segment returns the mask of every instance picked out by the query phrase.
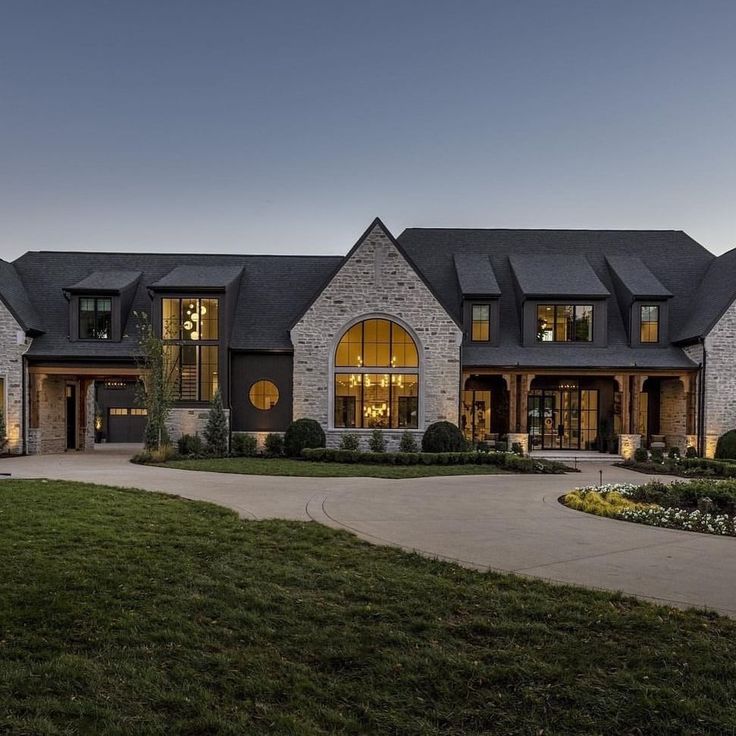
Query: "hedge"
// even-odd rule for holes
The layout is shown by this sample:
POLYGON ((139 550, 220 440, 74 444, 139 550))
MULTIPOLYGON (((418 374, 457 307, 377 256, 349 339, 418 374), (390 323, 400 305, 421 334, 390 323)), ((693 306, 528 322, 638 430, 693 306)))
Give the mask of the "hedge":
POLYGON ((572 470, 565 465, 551 461, 518 456, 512 453, 498 452, 458 452, 436 453, 423 452, 411 453, 396 452, 378 453, 328 448, 303 449, 302 457, 308 460, 318 462, 333 462, 353 464, 424 465, 494 465, 518 473, 549 473, 558 474, 572 470))

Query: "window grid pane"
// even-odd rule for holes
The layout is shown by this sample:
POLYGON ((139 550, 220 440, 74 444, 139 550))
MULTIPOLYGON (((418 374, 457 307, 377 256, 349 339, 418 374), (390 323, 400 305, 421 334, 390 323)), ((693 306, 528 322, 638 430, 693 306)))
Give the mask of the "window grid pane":
POLYGON ((474 341, 490 341, 490 305, 472 305, 472 326, 471 339, 474 341))
POLYGON ((643 343, 655 343, 659 341, 659 305, 642 305, 640 312, 640 341, 643 343))

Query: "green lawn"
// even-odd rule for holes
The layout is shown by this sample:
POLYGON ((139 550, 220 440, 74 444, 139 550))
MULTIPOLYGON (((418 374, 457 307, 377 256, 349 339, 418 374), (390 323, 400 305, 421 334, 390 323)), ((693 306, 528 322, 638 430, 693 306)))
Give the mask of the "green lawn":
POLYGON ((733 734, 736 727, 736 622, 703 614, 685 613, 609 595, 494 574, 483 574, 367 543, 313 523, 242 521, 225 509, 166 496, 76 483, 0 480, 0 734, 93 735, 393 734, 398 735, 539 734, 733 734))
POLYGON ((164 466, 182 469, 243 474, 281 476, 324 477, 368 477, 398 479, 440 476, 507 473, 504 469, 491 465, 416 465, 398 466, 394 465, 333 463, 280 458, 237 457, 233 458, 192 459, 168 461, 164 466))

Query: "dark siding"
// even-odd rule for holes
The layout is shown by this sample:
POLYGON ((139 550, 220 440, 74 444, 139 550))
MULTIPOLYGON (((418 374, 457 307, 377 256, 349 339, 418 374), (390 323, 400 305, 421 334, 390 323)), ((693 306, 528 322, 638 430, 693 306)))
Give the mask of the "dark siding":
POLYGON ((231 392, 232 426, 233 431, 285 431, 292 419, 292 376, 293 356, 289 354, 265 353, 233 353, 231 360, 231 392), (249 389, 257 380, 271 380, 279 389, 279 401, 273 409, 265 411, 257 409, 249 402, 249 389))

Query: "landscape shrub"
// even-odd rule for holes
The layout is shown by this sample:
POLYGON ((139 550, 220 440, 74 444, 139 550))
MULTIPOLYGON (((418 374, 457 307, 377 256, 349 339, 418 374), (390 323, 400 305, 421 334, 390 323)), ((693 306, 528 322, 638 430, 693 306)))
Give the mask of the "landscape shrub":
POLYGON ((178 456, 174 447, 170 444, 162 445, 158 448, 144 450, 138 453, 131 458, 131 462, 139 464, 158 463, 164 463, 170 460, 176 459, 178 456))
POLYGON ((736 459, 736 430, 730 430, 722 435, 718 440, 715 453, 715 459, 736 459))
POLYGON ((369 440, 369 447, 372 453, 386 453, 386 441, 381 429, 374 429, 371 433, 369 440))
POLYGON ((655 448, 651 450, 651 462, 658 464, 662 464, 664 459, 664 454, 662 448, 655 448))
POLYGON ((668 451, 667 455, 669 459, 676 460, 680 459, 680 452, 678 448, 676 447, 671 447, 668 451))
POLYGON ((252 435, 238 433, 233 435, 231 443, 231 452, 233 456, 240 457, 252 457, 257 455, 257 438, 252 435))
POLYGON ((177 442, 179 456, 195 456, 202 455, 204 450, 204 443, 197 433, 194 435, 186 434, 180 437, 177 442))
POLYGON ((431 424, 426 430, 422 439, 422 451, 427 452, 443 453, 452 452, 461 452, 466 450, 466 441, 460 429, 455 425, 447 421, 441 421, 431 424))
POLYGON ((692 458, 696 458, 697 456, 697 451, 695 447, 691 445, 688 445, 685 452, 685 458, 691 459, 692 458))
POLYGON ((264 443, 265 453, 268 457, 281 457, 284 453, 284 438, 281 434, 275 433, 270 433, 266 435, 264 443))
POLYGON ((635 450, 634 454, 634 458, 635 462, 640 463, 646 463, 649 458, 648 451, 644 448, 640 447, 635 450))
POLYGON ((324 432, 320 424, 316 420, 307 418, 301 418, 291 423, 287 429, 283 439, 283 448, 287 455, 291 457, 298 457, 304 449, 325 447, 326 441, 324 432))
POLYGON ((416 453, 418 450, 418 445, 414 436, 411 432, 407 430, 402 434, 399 446, 399 451, 402 453, 416 453))
POLYGON ((340 443, 340 450, 357 451, 360 449, 360 445, 359 434, 352 432, 348 432, 342 435, 340 443))
POLYGON ((521 456, 525 455, 524 454, 523 448, 522 444, 518 442, 514 442, 513 444, 512 442, 511 452, 516 455, 521 456))
POLYGON ((213 398, 205 427, 203 431, 206 452, 215 457, 223 457, 227 455, 228 451, 229 431, 227 418, 225 414, 220 390, 218 389, 213 398))

